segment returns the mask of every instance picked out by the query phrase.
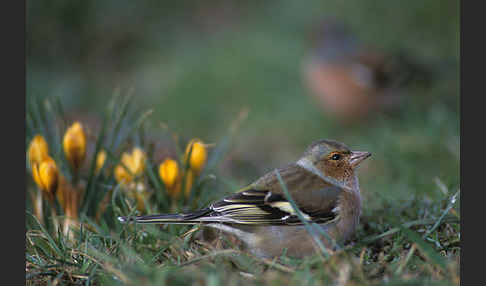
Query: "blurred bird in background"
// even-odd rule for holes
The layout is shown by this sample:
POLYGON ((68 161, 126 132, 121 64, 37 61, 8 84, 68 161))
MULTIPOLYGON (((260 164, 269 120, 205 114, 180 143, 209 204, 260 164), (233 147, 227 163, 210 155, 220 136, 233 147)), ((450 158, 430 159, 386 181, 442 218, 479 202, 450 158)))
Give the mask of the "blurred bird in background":
POLYGON ((201 210, 187 213, 173 214, 161 214, 131 217, 119 217, 120 222, 128 222, 158 224, 202 224, 236 236, 253 254, 265 257, 273 257, 281 255, 285 249, 288 256, 300 257, 316 253, 316 248, 319 244, 330 249, 335 249, 336 245, 346 242, 355 232, 361 213, 361 198, 356 168, 372 154, 361 151, 351 151, 345 144, 331 140, 319 140, 309 146, 304 154, 299 160, 284 167, 277 169, 287 189, 291 199, 302 213, 301 217, 293 207, 282 186, 275 171, 269 172, 247 186, 201 210), (312 235, 306 228, 305 221, 315 223, 325 232, 312 235))
POLYGON ((310 53, 303 62, 303 76, 304 84, 324 112, 344 123, 352 123, 362 119, 367 118, 375 112, 388 109, 397 105, 402 99, 402 87, 413 79, 420 78, 421 81, 426 82, 430 81, 430 74, 425 67, 411 60, 409 56, 404 53, 386 54, 361 42, 348 26, 332 17, 323 21, 311 35, 311 49, 310 53))

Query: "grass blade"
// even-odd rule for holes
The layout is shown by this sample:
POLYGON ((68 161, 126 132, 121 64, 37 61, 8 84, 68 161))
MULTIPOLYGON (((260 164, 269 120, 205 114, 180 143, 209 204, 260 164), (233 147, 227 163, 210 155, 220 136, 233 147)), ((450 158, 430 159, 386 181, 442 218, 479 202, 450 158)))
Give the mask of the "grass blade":
POLYGON ((459 194, 459 189, 449 200, 449 202, 446 208, 442 213, 435 223, 423 236, 423 238, 427 237, 429 235, 438 227, 445 216, 450 210, 454 205, 459 194))
POLYGON ((47 239, 48 240, 51 247, 56 252, 59 257, 61 257, 63 256, 60 249, 52 237, 49 233, 44 227, 33 214, 28 211, 26 213, 33 217, 36 222, 47 239))
POLYGON ((400 230, 412 241, 417 245, 430 260, 443 269, 446 270, 446 264, 443 257, 439 254, 427 243, 415 232, 409 229, 402 226, 400 226, 400 230))
POLYGON ((275 170, 277 178, 284 192, 286 198, 289 202, 296 213, 298 217, 304 225, 306 229, 319 247, 321 251, 327 259, 330 255, 326 248, 322 243, 322 242, 318 237, 314 229, 309 222, 305 219, 300 210, 297 206, 295 202, 291 197, 289 192, 285 184, 282 179, 278 170, 275 170))

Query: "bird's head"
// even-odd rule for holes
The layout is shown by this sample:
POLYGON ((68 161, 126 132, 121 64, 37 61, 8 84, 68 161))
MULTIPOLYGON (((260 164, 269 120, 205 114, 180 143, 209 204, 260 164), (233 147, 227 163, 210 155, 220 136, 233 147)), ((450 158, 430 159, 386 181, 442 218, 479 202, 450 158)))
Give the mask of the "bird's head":
POLYGON ((297 163, 299 165, 321 177, 329 177, 342 183, 354 176, 354 170, 359 166, 362 161, 371 156, 371 152, 359 151, 352 151, 343 143, 332 140, 323 139, 313 143, 308 147, 303 156, 297 163))
POLYGON ((329 62, 340 62, 344 60, 349 60, 359 51, 360 45, 358 37, 353 32, 350 26, 346 23, 334 18, 325 18, 318 27, 313 37, 314 41, 313 41, 318 57, 322 60, 329 62))

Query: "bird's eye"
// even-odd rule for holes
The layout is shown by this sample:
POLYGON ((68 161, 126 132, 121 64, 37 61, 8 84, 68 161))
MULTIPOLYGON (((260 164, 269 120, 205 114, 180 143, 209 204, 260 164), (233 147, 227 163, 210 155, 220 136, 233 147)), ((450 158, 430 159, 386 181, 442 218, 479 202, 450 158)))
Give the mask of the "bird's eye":
POLYGON ((339 154, 333 154, 331 158, 333 160, 339 160, 341 157, 341 155, 339 154))

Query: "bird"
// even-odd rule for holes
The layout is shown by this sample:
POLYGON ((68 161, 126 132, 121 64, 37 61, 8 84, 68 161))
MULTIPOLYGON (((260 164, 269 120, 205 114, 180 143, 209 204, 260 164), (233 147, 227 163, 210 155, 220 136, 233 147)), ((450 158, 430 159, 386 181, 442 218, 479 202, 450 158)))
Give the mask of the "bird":
POLYGON ((333 18, 325 18, 311 34, 310 49, 302 62, 302 78, 309 95, 313 96, 319 106, 326 114, 342 123, 355 123, 396 106, 403 100, 403 88, 413 81, 424 80, 430 76, 425 66, 420 65, 409 55, 403 51, 385 52, 360 40, 350 27, 340 20, 333 18))
POLYGON ((362 207, 359 184, 356 172, 359 165, 372 154, 366 151, 351 151, 349 147, 343 143, 328 139, 321 139, 309 145, 302 156, 296 161, 268 172, 250 184, 200 210, 192 212, 173 214, 157 214, 138 216, 122 216, 117 218, 121 223, 158 224, 188 224, 208 226, 237 237, 243 243, 243 248, 257 256, 270 258, 282 255, 283 251, 290 257, 302 257, 316 253, 319 243, 331 252, 344 243, 353 235, 359 223, 362 207), (317 225, 321 230, 318 235, 309 233, 305 226, 310 223, 317 225), (292 207, 292 200, 296 208, 292 207))

